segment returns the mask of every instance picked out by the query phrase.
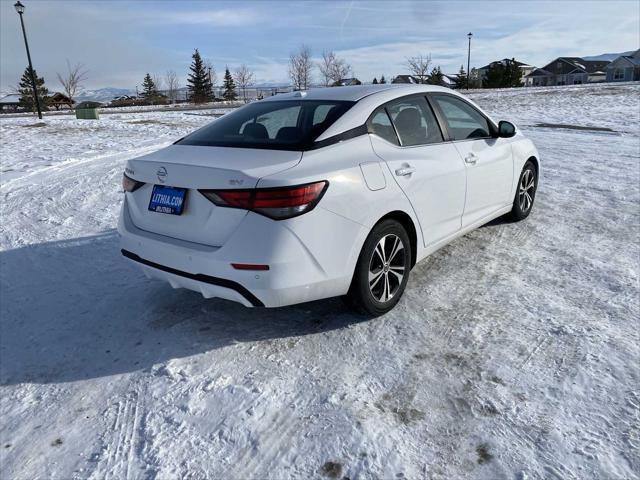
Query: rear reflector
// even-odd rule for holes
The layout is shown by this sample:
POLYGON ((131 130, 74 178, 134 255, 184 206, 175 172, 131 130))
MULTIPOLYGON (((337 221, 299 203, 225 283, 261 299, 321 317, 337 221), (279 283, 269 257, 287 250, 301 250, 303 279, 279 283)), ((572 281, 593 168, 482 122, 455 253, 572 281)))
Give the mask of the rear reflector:
POLYGON ((232 267, 237 270, 250 270, 265 271, 269 270, 269 265, 255 264, 254 264, 253 264, 231 263, 232 267))
POLYGON ((208 199, 218 206, 250 210, 276 220, 280 220, 294 217, 312 210, 322 197, 328 186, 327 180, 313 183, 295 186, 259 189, 241 190, 198 190, 208 199))

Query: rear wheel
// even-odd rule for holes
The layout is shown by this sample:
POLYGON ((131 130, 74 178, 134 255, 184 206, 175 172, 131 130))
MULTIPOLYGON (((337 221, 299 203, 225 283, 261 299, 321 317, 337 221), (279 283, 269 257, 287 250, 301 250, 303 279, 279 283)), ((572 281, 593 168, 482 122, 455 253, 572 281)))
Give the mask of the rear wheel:
POLYGON ((529 160, 525 164, 521 173, 518 184, 510 217, 513 221, 519 221, 525 219, 530 213, 534 203, 537 186, 537 170, 533 162, 529 160))
POLYGON ((373 316, 379 316, 391 310, 398 302, 406 286, 411 265, 411 247, 408 235, 402 225, 394 220, 385 220, 374 227, 363 247, 358 260, 351 286, 346 299, 349 304, 361 312, 373 316))

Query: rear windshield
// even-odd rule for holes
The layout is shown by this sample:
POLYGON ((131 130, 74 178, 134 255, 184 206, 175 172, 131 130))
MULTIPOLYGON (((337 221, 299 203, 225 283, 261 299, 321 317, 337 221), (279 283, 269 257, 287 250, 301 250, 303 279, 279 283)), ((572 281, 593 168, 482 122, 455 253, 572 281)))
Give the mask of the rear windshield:
POLYGON ((311 146, 316 139, 356 102, 334 101, 293 100, 295 101, 257 101, 225 115, 176 143, 183 145, 215 146, 249 148, 261 148, 283 150, 303 150, 311 146))

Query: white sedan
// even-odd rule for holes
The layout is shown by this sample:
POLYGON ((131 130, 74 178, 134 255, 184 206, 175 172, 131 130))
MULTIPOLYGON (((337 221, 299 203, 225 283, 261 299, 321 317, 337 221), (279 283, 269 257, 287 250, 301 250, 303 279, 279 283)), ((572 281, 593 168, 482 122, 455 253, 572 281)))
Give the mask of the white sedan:
POLYGON ((175 288, 187 288, 200 292, 205 298, 220 297, 251 306, 277 307, 342 295, 359 310, 374 316, 387 312, 400 300, 413 265, 454 239, 504 214, 517 221, 526 218, 532 210, 540 172, 540 159, 535 146, 507 121, 496 123, 475 104, 453 90, 427 85, 376 85, 317 89, 274 96, 239 108, 160 151, 127 161, 123 182, 125 197, 118 227, 123 255, 142 267, 147 276, 162 279, 175 288))

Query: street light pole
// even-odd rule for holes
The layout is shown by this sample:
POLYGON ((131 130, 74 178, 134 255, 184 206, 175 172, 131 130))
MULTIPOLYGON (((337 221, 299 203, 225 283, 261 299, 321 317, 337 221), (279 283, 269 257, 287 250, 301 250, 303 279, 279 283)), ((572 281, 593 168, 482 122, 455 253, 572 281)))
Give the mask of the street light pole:
POLYGON ((470 31, 468 34, 468 59, 467 78, 467 90, 469 90, 470 80, 470 49, 471 39, 473 34, 470 31))
POLYGON ((20 17, 21 24, 28 60, 30 75, 33 89, 34 97, 39 119, 42 119, 42 114, 37 89, 36 81, 32 64, 26 33, 25 27, 23 19, 23 14, 26 7, 18 0, 14 5, 15 8, 20 17))

